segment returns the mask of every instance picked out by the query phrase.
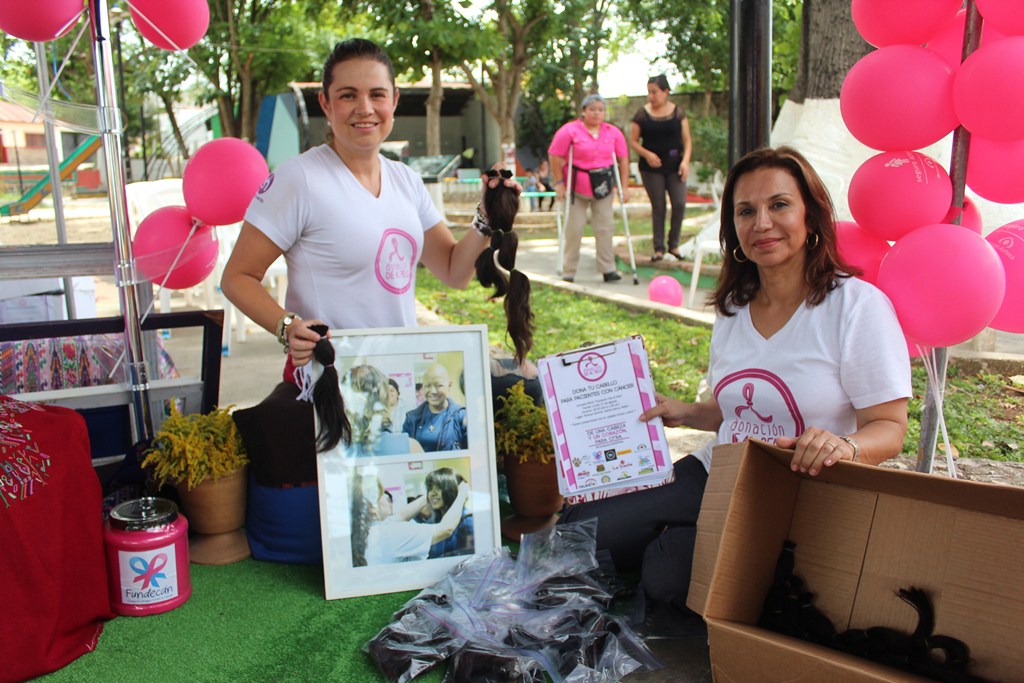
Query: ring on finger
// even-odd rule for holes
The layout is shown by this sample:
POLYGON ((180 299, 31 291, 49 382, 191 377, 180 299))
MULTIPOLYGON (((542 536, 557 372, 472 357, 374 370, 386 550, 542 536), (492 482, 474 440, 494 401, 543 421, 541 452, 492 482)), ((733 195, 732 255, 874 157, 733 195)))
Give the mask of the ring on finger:
POLYGON ((835 443, 830 441, 826 441, 824 445, 828 446, 833 450, 837 449, 836 448, 836 444, 835 443))

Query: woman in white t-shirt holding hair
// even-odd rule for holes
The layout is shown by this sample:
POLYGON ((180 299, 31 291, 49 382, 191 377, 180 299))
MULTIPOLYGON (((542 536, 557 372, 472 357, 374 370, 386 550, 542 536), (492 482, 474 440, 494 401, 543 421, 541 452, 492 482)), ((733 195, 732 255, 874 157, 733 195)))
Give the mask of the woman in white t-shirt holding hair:
MULTIPOLYGON (((417 263, 421 261, 446 285, 465 288, 475 275, 475 260, 489 243, 486 217, 479 216, 464 237, 457 242, 434 206, 419 176, 406 165, 382 157, 381 146, 391 132, 399 96, 390 59, 376 44, 362 38, 339 41, 325 63, 319 101, 330 129, 327 142, 281 164, 266 180, 247 210, 240 236, 224 271, 221 285, 226 296, 253 321, 276 335, 289 352, 288 366, 308 364, 320 335, 308 328, 319 322, 333 329, 415 326, 415 280, 417 263), (283 253, 289 270, 285 309, 261 285, 266 269, 283 253)), ((514 180, 498 178, 489 179, 484 187, 501 183, 518 188, 514 180)), ((293 382, 289 366, 284 379, 293 382)))
POLYGON ((694 404, 659 395, 656 405, 639 416, 643 422, 660 416, 667 426, 684 426, 718 433, 710 445, 675 463, 675 481, 662 487, 574 506, 561 517, 564 523, 598 516, 598 547, 610 550, 620 572, 641 568, 642 583, 649 599, 685 610, 696 523, 714 445, 737 442, 752 437, 794 449, 791 469, 814 476, 842 459, 875 465, 900 453, 907 427, 907 401, 911 394, 910 365, 906 343, 892 305, 878 288, 852 276, 859 272, 838 256, 834 208, 825 186, 803 156, 789 147, 755 149, 732 168, 723 191, 720 238, 725 260, 712 300, 718 314, 712 334, 708 380, 714 397, 694 404))

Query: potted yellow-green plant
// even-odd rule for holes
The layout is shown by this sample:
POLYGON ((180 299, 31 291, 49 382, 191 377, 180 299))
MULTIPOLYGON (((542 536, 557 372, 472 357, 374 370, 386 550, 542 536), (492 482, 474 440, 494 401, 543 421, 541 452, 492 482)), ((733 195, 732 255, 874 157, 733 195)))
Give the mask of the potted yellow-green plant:
POLYGON ((161 425, 145 454, 142 464, 162 487, 170 482, 176 486, 191 530, 197 533, 190 542, 190 556, 193 562, 208 564, 224 564, 242 559, 250 554, 242 527, 244 522, 246 501, 246 470, 248 460, 242 440, 231 414, 232 407, 216 409, 206 414, 182 415, 172 401, 170 414, 161 425))
POLYGON ((502 534, 517 542, 523 533, 531 533, 554 523, 564 500, 559 492, 553 442, 545 408, 526 393, 524 382, 520 381, 511 387, 506 394, 497 398, 501 405, 495 415, 495 448, 503 459, 509 498, 516 515, 502 520, 502 534))

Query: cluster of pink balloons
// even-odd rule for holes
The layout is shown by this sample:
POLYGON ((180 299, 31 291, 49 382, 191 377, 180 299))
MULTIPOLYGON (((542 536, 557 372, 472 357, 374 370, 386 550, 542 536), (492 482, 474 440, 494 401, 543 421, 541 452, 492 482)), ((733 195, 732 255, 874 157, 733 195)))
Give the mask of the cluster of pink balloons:
POLYGON ((852 136, 880 153, 865 161, 851 179, 848 200, 855 223, 840 223, 837 227, 840 255, 863 272, 863 278, 878 285, 893 302, 909 343, 927 347, 950 346, 966 341, 987 327, 1024 333, 1024 221, 1003 226, 983 239, 980 212, 968 199, 962 209, 952 206, 953 187, 948 174, 937 161, 915 150, 936 143, 962 124, 971 134, 966 182, 981 197, 1003 203, 1024 202, 1024 121, 1011 103, 1024 99, 1024 19, 1019 0, 976 0, 983 27, 981 46, 961 63, 966 16, 959 0, 852 0, 853 20, 863 38, 878 48, 853 65, 841 88, 840 111, 852 136))
POLYGON ((186 206, 170 206, 157 209, 140 222, 133 239, 133 252, 139 272, 153 283, 172 289, 185 289, 197 285, 209 276, 218 261, 219 245, 213 226, 230 224, 242 221, 248 205, 270 171, 262 155, 251 144, 236 138, 219 138, 200 147, 190 159, 183 172, 182 190, 186 206))
MULTIPOLYGON (((129 11, 140 33, 158 47, 169 50, 183 50, 193 46, 204 36, 208 28, 210 18, 207 0, 129 0, 129 11)), ((52 41, 64 35, 74 26, 85 11, 85 0, 6 0, 0 3, 0 29, 19 39, 36 42, 52 41)))

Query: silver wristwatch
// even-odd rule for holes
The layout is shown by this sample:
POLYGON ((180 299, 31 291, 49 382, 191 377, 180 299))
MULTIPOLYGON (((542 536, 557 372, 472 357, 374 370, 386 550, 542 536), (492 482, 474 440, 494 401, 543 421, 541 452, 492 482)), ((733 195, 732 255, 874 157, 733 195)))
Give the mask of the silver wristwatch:
POLYGON ((287 347, 288 345, 288 338, 287 334, 289 326, 296 320, 301 318, 296 313, 288 311, 282 316, 277 323, 276 334, 278 340, 281 345, 287 347))

